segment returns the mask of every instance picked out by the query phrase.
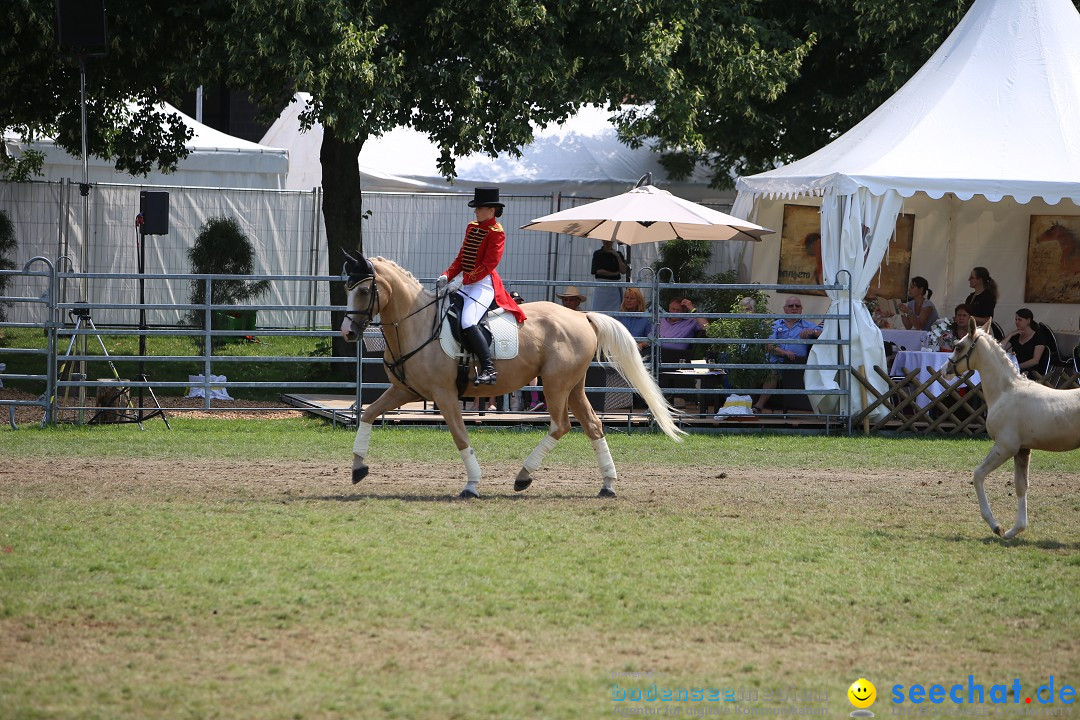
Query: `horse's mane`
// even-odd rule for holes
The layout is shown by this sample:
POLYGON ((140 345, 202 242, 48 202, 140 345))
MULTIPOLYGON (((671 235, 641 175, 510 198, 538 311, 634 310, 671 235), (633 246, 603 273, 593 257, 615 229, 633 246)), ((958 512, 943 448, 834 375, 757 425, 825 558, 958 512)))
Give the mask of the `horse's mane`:
POLYGON ((984 331, 980 328, 977 328, 973 337, 972 343, 981 336, 987 341, 985 344, 989 352, 997 356, 1001 364, 1005 365, 1015 376, 1021 376, 1020 372, 1016 365, 1010 361, 1004 348, 1000 343, 995 340, 992 334, 984 331))
POLYGON ((389 265, 396 269, 405 276, 418 284, 420 284, 419 280, 409 271, 394 261, 380 256, 378 256, 370 259, 380 261, 389 265))

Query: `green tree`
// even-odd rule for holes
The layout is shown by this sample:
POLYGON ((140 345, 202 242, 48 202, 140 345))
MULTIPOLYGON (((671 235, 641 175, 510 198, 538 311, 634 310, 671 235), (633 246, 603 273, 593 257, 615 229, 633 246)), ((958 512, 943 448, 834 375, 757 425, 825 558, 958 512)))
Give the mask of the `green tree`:
MULTIPOLYGON (((177 162, 188 154, 184 144, 192 136, 177 114, 164 112, 157 104, 201 82, 197 71, 205 37, 206 17, 211 11, 194 2, 169 3, 151 7, 135 0, 110 0, 107 13, 110 41, 105 55, 86 59, 87 135, 89 154, 113 161, 119 170, 144 175, 156 167, 166 172, 175 169, 177 162)), ((61 147, 78 156, 81 150, 80 72, 74 57, 57 49, 54 38, 54 5, 48 0, 13 0, 5 4, 4 32, 0 34, 0 62, 5 69, 0 75, 0 127, 13 129, 29 139, 44 135, 53 136, 61 147)), ((18 164, 4 149, 0 149, 0 169, 8 179, 26 179, 34 174, 34 162, 40 167, 40 158, 29 157, 29 166, 18 164)))

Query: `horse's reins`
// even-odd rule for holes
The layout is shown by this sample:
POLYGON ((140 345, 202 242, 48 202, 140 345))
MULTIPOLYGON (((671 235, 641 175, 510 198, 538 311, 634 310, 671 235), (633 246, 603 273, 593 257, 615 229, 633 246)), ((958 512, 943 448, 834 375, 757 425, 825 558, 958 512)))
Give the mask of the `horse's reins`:
MULTIPOLYGON (((975 346, 979 339, 979 336, 973 334, 973 339, 966 354, 961 359, 967 366, 969 372, 971 369, 969 359, 973 353, 975 346)), ((955 376, 958 374, 958 362, 955 363, 951 356, 946 366, 951 374, 955 376)))
MULTIPOLYGON (((406 378, 404 367, 406 362, 439 336, 442 323, 450 308, 442 309, 446 302, 447 295, 436 293, 436 297, 399 320, 389 324, 395 329, 396 339, 400 347, 399 324, 438 302, 441 308, 433 314, 433 324, 430 336, 416 348, 397 357, 389 343, 385 346, 391 356, 391 361, 384 360, 384 365, 396 379, 420 397, 425 397, 409 384, 406 378)), ((367 308, 361 311, 346 311, 345 316, 349 317, 354 326, 360 324, 360 336, 367 326, 378 327, 386 339, 386 323, 372 321, 373 313, 378 301, 378 286, 374 274, 369 277, 352 283, 346 282, 346 290, 351 291, 361 283, 370 280, 372 288, 367 308), (350 316, 364 317, 363 323, 359 323, 350 316)))

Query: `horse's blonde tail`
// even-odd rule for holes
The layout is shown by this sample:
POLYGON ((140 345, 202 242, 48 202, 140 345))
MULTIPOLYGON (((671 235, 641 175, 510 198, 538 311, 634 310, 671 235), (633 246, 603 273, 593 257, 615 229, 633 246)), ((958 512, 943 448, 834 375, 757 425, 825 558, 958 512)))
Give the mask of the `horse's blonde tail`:
POLYGON ((631 384, 640 394, 647 404, 661 430, 675 441, 681 441, 681 435, 687 434, 677 427, 673 418, 674 409, 670 406, 656 382, 645 366, 638 351, 637 344, 630 332, 618 321, 606 315, 590 311, 587 316, 597 334, 598 344, 597 354, 602 362, 610 362, 625 380, 631 384))

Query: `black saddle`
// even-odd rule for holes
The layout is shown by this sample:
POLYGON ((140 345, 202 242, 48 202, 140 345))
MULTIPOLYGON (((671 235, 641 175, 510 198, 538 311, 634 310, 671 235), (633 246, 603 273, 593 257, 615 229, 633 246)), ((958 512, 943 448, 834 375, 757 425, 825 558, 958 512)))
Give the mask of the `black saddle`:
MULTIPOLYGON (((453 338, 460 345, 464 346, 461 330, 461 317, 465 297, 461 293, 453 292, 450 297, 450 307, 447 313, 453 338)), ((486 313, 477 325, 483 334, 486 342, 490 345, 493 339, 493 335, 489 327, 487 315, 486 313)), ((488 309, 489 312, 499 306, 494 300, 488 309)))

